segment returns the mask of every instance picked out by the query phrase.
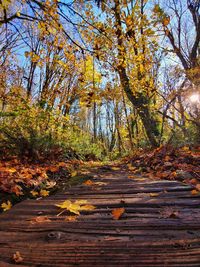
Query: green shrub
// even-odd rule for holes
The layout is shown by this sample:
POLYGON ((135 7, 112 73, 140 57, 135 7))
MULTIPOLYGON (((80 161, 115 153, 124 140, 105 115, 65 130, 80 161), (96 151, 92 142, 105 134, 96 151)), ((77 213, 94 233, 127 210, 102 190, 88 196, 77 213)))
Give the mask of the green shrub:
POLYGON ((27 106, 22 105, 11 112, 2 112, 1 115, 0 138, 0 148, 4 155, 15 155, 21 158, 25 158, 33 160, 52 159, 60 157, 61 158, 78 158, 83 159, 89 155, 94 155, 94 157, 100 159, 102 152, 102 147, 100 143, 96 144, 91 143, 91 137, 89 133, 86 133, 80 130, 78 126, 72 125, 70 123, 69 118, 61 116, 54 110, 45 110, 37 105, 27 106))

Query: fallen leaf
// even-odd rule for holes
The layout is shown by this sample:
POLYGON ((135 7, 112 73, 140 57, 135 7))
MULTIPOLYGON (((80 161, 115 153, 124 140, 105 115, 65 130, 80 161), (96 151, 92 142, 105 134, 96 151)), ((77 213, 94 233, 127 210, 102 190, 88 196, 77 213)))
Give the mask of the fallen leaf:
POLYGON ((166 162, 170 161, 171 157, 170 159, 170 156, 166 155, 168 156, 165 156, 164 161, 168 161, 166 162))
POLYGON ((49 196, 49 191, 42 189, 40 191, 40 196, 44 197, 49 196))
POLYGON ((30 190, 31 195, 34 197, 38 196, 39 193, 36 191, 32 190, 31 192, 30 190))
POLYGON ((200 184, 198 184, 195 186, 196 190, 200 191, 200 184))
POLYGON ((94 182, 90 180, 88 180, 84 182, 84 185, 90 186, 94 185, 94 182))
POLYGON ((137 170, 135 169, 137 168, 131 165, 132 164, 127 164, 128 169, 131 171, 137 170))
POLYGON ((56 182, 54 181, 47 181, 46 184, 45 188, 46 187, 48 189, 53 188, 56 184, 56 182))
POLYGON ((190 150, 188 146, 184 146, 180 149, 184 151, 189 151, 190 150))
POLYGON ((113 209, 112 212, 113 219, 117 220, 122 216, 125 211, 125 209, 123 208, 115 208, 117 209, 113 209))
POLYGON ((80 215, 80 211, 87 211, 94 210, 95 208, 95 206, 87 204, 88 203, 87 200, 77 200, 74 202, 69 201, 71 200, 67 200, 59 204, 54 205, 62 209, 64 209, 64 210, 60 212, 57 216, 61 215, 65 210, 67 210, 77 215, 80 215))
POLYGON ((21 255, 19 251, 16 251, 16 253, 14 253, 13 257, 13 261, 16 263, 21 263, 23 261, 23 257, 21 255))
POLYGON ((111 169, 115 171, 120 170, 120 168, 118 167, 111 167, 111 169))
POLYGON ((194 188, 191 192, 192 195, 196 195, 200 192, 198 191, 195 189, 194 188))
POLYGON ((119 239, 121 238, 112 236, 108 236, 103 239, 106 241, 110 241, 121 240, 119 239))
POLYGON ((47 217, 49 216, 37 216, 39 217, 35 217, 30 220, 31 224, 40 223, 51 222, 51 220, 47 217))
POLYGON ((93 184, 101 186, 103 185, 107 185, 107 183, 103 182, 96 182, 93 184))
POLYGON ((50 166, 49 168, 48 166, 48 171, 52 172, 53 173, 60 171, 59 170, 59 166, 50 166))
POLYGON ((1 209, 2 207, 3 211, 7 211, 7 210, 11 209, 12 205, 13 204, 9 201, 5 202, 1 204, 1 209))
POLYGON ((175 171, 174 170, 171 174, 172 179, 173 178, 177 177, 177 172, 175 171))
POLYGON ((194 178, 189 181, 189 182, 194 185, 198 183, 197 179, 194 178))
POLYGON ((90 211, 95 209, 95 206, 87 204, 87 205, 82 206, 81 209, 81 210, 85 211, 89 211, 90 209, 90 211))
POLYGON ((18 171, 14 168, 9 168, 7 171, 11 173, 14 173, 18 171))
POLYGON ((84 205, 88 203, 87 200, 76 200, 75 203, 80 205, 84 205))
POLYGON ((149 195, 152 197, 156 197, 159 196, 159 193, 150 193, 149 195))
POLYGON ((66 221, 72 222, 77 221, 78 216, 68 216, 65 218, 65 222, 66 221))
POLYGON ((131 175, 129 175, 128 178, 131 179, 135 178, 135 176, 131 175))
POLYGON ((60 167, 67 167, 67 163, 63 162, 59 162, 58 165, 60 167))
POLYGON ((12 192, 16 194, 17 196, 22 195, 23 195, 22 188, 22 187, 16 184, 16 186, 15 184, 12 188, 12 192))
POLYGON ((71 177, 73 177, 77 176, 77 171, 73 171, 72 173, 71 171, 71 177))

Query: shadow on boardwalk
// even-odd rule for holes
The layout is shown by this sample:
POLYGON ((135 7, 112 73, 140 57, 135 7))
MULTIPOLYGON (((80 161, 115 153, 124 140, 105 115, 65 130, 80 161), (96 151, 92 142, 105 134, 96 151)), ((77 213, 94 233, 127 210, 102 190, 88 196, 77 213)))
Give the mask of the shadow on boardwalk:
POLYGON ((17 266, 12 260, 13 254, 19 251, 23 259, 19 266, 88 266, 121 266, 153 266, 188 266, 200 266, 200 196, 191 194, 191 187, 175 181, 153 181, 142 177, 128 178, 129 174, 127 170, 113 171, 108 168, 106 172, 96 177, 95 181, 105 182, 105 185, 97 186, 78 185, 71 188, 67 191, 41 200, 27 200, 17 205, 7 212, 0 215, 0 267, 17 266), (58 215, 58 209, 54 205, 68 199, 72 200, 83 199, 96 206, 96 210, 81 214, 76 221, 65 221, 66 214, 58 215), (124 206, 125 212, 119 220, 114 220, 112 216, 112 209, 124 206), (48 216, 49 222, 31 223, 31 220, 38 216, 48 216))

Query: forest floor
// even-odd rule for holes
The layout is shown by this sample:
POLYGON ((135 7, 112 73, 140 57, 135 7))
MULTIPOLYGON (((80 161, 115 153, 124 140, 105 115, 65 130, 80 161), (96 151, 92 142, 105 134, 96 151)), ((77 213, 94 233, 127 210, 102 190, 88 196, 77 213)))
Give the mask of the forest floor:
POLYGON ((17 264, 21 266, 91 266, 150 266, 200 266, 200 170, 199 166, 200 154, 198 148, 191 150, 186 147, 177 150, 163 147, 156 150, 137 154, 133 157, 124 159, 123 162, 104 165, 100 163, 91 162, 85 163, 77 161, 35 165, 24 165, 16 160, 1 163, 1 198, 4 198, 2 209, 9 210, 0 214, 0 267, 13 266, 17 264), (8 205, 14 201, 21 202, 12 207, 8 205), (3 188, 9 192, 3 192, 3 188), (13 199, 17 192, 17 198, 13 199), (31 189, 27 190, 29 184, 31 189))

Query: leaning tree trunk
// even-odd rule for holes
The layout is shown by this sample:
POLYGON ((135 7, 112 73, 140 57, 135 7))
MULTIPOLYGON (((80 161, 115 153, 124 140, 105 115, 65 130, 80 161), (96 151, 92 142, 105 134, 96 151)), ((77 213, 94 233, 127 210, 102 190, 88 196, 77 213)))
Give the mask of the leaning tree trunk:
MULTIPOLYGON (((117 68, 119 74, 122 87, 130 101, 136 109, 140 117, 145 129, 147 136, 152 147, 156 147, 160 145, 156 138, 159 134, 156 120, 151 116, 148 104, 149 100, 147 96, 143 93, 133 93, 130 86, 129 78, 126 72, 126 68, 124 63, 126 62, 126 50, 124 46, 123 39, 123 35, 121 18, 120 13, 120 4, 119 0, 114 0, 115 4, 114 11, 115 15, 116 27, 116 33, 118 48, 118 58, 120 63, 117 68)), ((140 76, 140 73, 138 73, 138 76, 140 76)), ((135 52, 138 53, 138 51, 135 52)))
POLYGON ((156 120, 151 116, 150 111, 148 105, 148 98, 141 94, 133 94, 131 88, 130 89, 129 79, 124 68, 125 67, 119 66, 118 69, 121 83, 124 90, 128 98, 133 105, 136 109, 140 117, 145 129, 148 138, 150 143, 153 147, 155 147, 159 146, 159 144, 156 138, 159 134, 159 133, 156 120))

